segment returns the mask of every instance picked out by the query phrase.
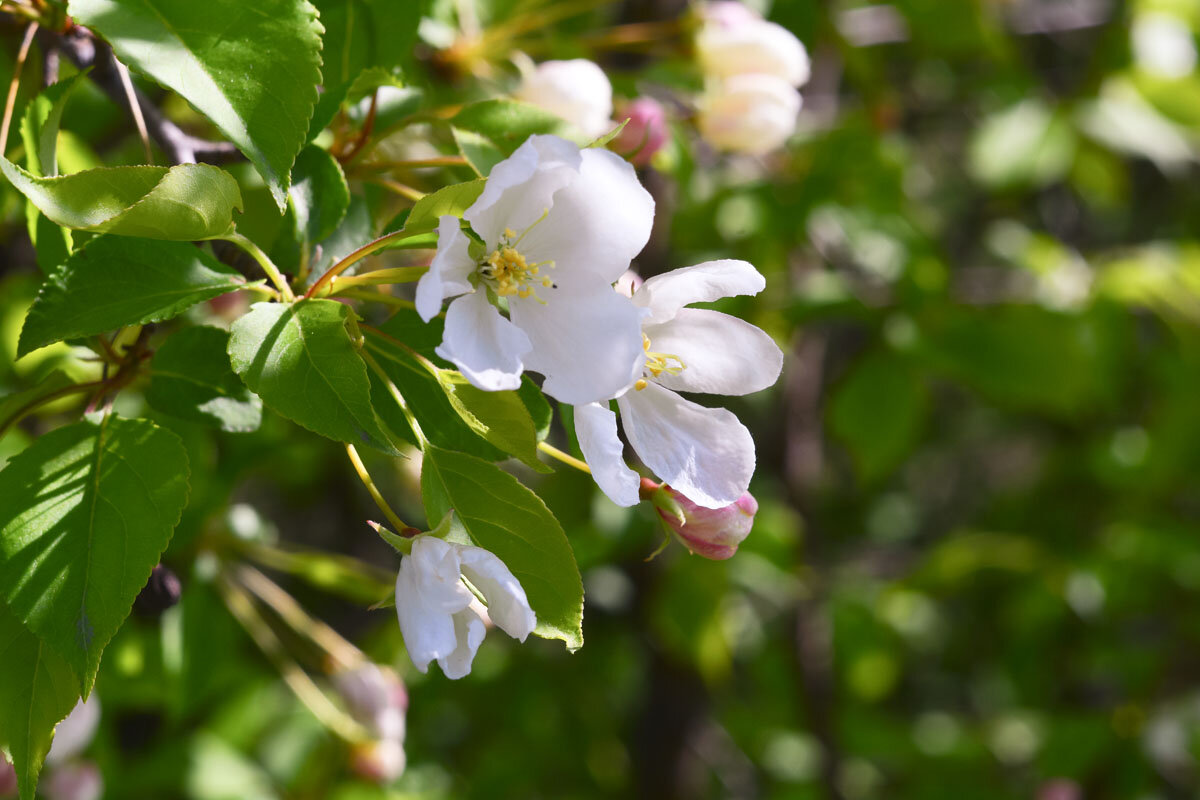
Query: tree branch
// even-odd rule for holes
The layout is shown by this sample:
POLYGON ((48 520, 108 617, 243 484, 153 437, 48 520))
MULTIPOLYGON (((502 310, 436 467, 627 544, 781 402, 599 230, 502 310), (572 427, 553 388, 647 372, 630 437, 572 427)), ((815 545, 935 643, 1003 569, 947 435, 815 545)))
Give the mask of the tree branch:
MULTIPOLYGON (((110 48, 91 34, 86 28, 75 26, 63 35, 43 29, 39 34, 44 47, 51 46, 63 54, 80 70, 92 68, 89 76, 108 96, 130 113, 134 112, 120 77, 116 61, 110 48)), ((224 163, 240 157, 236 146, 228 142, 205 140, 187 133, 170 120, 136 87, 133 92, 142 112, 148 133, 163 150, 173 164, 204 162, 211 163, 224 163)))

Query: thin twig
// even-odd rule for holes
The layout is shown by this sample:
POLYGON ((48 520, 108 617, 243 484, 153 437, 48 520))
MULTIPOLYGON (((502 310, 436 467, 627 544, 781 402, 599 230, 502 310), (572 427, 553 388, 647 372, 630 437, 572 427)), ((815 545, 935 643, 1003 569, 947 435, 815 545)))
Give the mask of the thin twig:
POLYGON ((362 152, 373 131, 377 115, 378 103, 378 89, 372 95, 370 106, 365 122, 358 136, 350 149, 338 157, 339 162, 345 164, 350 162, 362 152))
POLYGON ((336 277, 359 261, 380 250, 384 249, 394 242, 412 235, 401 230, 380 237, 356 249, 331 266, 305 293, 305 298, 312 298, 336 277))
POLYGON ((4 109, 3 119, 0 123, 0 156, 7 152, 7 140, 20 82, 21 74, 35 35, 39 28, 38 22, 31 22, 26 31, 19 49, 8 91, 4 109))
POLYGON ((144 148, 148 165, 154 163, 153 154, 144 116, 130 76, 127 68, 118 60, 113 60, 119 78, 126 95, 127 101, 144 148))

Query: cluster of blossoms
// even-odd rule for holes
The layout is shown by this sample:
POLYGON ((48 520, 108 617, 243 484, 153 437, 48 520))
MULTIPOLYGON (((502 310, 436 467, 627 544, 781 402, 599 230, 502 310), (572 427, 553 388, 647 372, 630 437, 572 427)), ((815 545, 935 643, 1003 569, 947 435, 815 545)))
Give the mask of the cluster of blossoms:
POLYGON ((365 662, 334 674, 333 682, 353 718, 374 738, 355 747, 352 763, 355 771, 364 777, 379 783, 390 783, 402 775, 406 766, 405 740, 408 697, 405 685, 393 669, 370 662, 365 662))
POLYGON ((726 0, 707 4, 703 11, 703 24, 695 40, 696 55, 709 85, 699 102, 698 126, 703 137, 719 149, 760 156, 781 146, 795 130, 802 99, 797 89, 807 82, 811 70, 804 45, 784 27, 765 20, 741 3, 726 0))
MULTIPOLYGON (((689 305, 761 292, 766 282, 753 266, 743 261, 713 261, 655 276, 623 292, 614 287, 649 239, 655 206, 630 163, 605 149, 580 147, 556 136, 531 136, 512 156, 494 167, 480 197, 461 217, 440 217, 436 257, 416 288, 416 309, 429 322, 450 298, 439 355, 455 364, 476 387, 492 391, 517 389, 526 369, 543 375, 543 392, 574 408, 575 432, 598 486, 619 506, 637 505, 642 492, 668 494, 666 520, 693 551, 714 558, 728 558, 747 533, 756 505, 746 493, 755 465, 754 440, 729 410, 701 406, 678 392, 743 395, 771 386, 780 374, 783 354, 767 334, 738 318, 689 305), (627 439, 643 463, 665 481, 665 487, 644 479, 626 464, 612 401, 616 400, 627 439)), ((435 658, 450 678, 466 675, 489 620, 521 641, 537 626, 521 585, 500 560, 487 551, 422 534, 402 561, 395 591, 399 621, 411 658, 422 672, 435 658)))
MULTIPOLYGON (((45 759, 46 773, 39 787, 40 793, 50 800, 99 800, 105 790, 99 767, 93 762, 80 757, 90 744, 97 731, 101 712, 99 699, 94 695, 87 702, 80 701, 66 718, 57 725, 51 747, 45 759)), ((0 753, 0 798, 17 798, 17 780, 15 771, 0 753)))
MULTIPOLYGON (((705 77, 706 89, 697 101, 696 122, 702 137, 717 149, 760 156, 781 146, 795 130, 802 99, 797 89, 809 80, 809 58, 803 45, 788 29, 766 20, 740 2, 721 0, 701 7, 701 24, 694 43, 698 63, 705 77)), ((615 127, 612 85, 599 65, 584 59, 545 62, 527 67, 514 97, 564 118, 588 141, 604 135, 615 127)), ((660 102, 644 95, 618 108, 616 118, 628 121, 611 146, 618 152, 628 154, 633 164, 644 166, 667 141, 667 114, 660 102)))

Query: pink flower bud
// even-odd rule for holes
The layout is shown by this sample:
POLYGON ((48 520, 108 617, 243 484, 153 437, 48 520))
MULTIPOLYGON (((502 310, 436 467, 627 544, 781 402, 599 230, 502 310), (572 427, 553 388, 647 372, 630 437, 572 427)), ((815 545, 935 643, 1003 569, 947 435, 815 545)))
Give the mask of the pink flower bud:
POLYGON ((405 736, 408 698, 404 683, 392 669, 368 662, 334 675, 333 682, 345 701, 352 716, 363 725, 375 736, 381 739, 392 739, 402 742, 405 736))
POLYGON ((706 22, 728 30, 745 24, 761 21, 762 17, 755 11, 737 0, 718 0, 704 5, 701 10, 701 15, 706 22))
POLYGON ((0 753, 0 798, 16 797, 18 788, 17 777, 13 766, 6 761, 4 756, 0 753))
POLYGON ((98 767, 93 762, 76 762, 53 768, 42 783, 40 787, 47 800, 98 800, 103 795, 104 783, 98 767))
POLYGON ((666 112, 659 102, 649 97, 640 97, 624 107, 617 116, 618 120, 629 119, 622 132, 612 141, 612 149, 621 154, 628 154, 629 161, 640 166, 648 164, 653 155, 659 151, 667 140, 666 112))
POLYGON ((668 510, 656 504, 656 511, 687 548, 697 555, 714 560, 728 559, 736 553, 739 544, 749 535, 759 505, 749 492, 744 493, 736 502, 719 509, 709 509, 697 505, 665 484, 660 488, 669 494, 682 510, 684 517, 683 523, 668 510))

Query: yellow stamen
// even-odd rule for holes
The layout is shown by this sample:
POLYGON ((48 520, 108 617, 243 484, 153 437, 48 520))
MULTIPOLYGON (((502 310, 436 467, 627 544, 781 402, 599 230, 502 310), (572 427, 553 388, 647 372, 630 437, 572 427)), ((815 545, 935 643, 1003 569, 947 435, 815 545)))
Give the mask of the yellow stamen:
POLYGON ((647 387, 648 383, 645 379, 640 379, 635 382, 634 387, 635 391, 641 391, 647 387))

